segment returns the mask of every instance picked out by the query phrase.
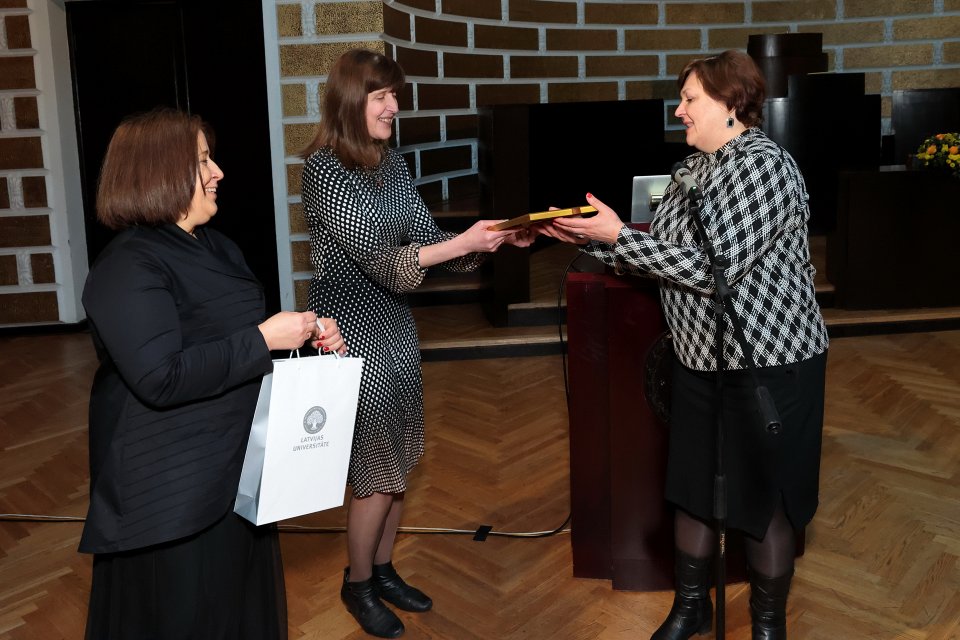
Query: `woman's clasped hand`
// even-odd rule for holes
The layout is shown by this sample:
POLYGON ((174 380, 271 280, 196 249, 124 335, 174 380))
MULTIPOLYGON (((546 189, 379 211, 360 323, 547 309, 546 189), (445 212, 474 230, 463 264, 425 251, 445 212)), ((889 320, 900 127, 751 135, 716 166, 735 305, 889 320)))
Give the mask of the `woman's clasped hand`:
POLYGON ((298 349, 309 341, 311 346, 324 352, 332 352, 344 355, 347 349, 336 322, 333 318, 320 318, 312 311, 304 312, 282 312, 275 314, 258 326, 270 350, 298 349))

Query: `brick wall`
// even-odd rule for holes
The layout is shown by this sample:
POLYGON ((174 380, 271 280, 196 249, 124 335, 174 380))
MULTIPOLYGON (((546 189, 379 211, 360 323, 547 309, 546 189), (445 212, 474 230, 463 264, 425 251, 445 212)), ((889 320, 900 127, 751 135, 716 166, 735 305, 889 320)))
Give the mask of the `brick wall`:
POLYGON ((54 264, 54 250, 51 229, 51 210, 48 200, 48 182, 50 174, 44 163, 43 141, 38 104, 39 93, 34 62, 35 52, 30 29, 30 11, 25 0, 0 0, 0 325, 55 322, 60 319, 54 264))
POLYGON ((302 164, 298 154, 313 137, 320 114, 320 103, 325 79, 333 63, 340 54, 353 47, 364 47, 387 53, 383 40, 384 20, 382 3, 378 0, 331 2, 305 0, 301 2, 276 4, 276 16, 279 57, 287 200, 287 215, 290 234, 293 287, 296 309, 306 308, 306 293, 312 271, 310 262, 308 236, 299 195, 302 164))
POLYGON ((48 0, 0 0, 0 326, 61 323, 76 323, 84 318, 79 296, 87 271, 85 241, 69 64, 66 43, 65 8, 48 0))
MULTIPOLYGON (((287 153, 294 153, 310 135, 320 116, 317 99, 331 60, 346 47, 366 44, 394 56, 406 70, 410 84, 402 97, 396 144, 408 159, 422 194, 428 202, 467 197, 477 192, 477 110, 480 106, 513 102, 530 103, 617 99, 664 98, 668 140, 683 139, 672 113, 676 105, 675 76, 688 60, 731 48, 745 49, 749 34, 787 32, 822 32, 831 70, 865 72, 868 92, 882 95, 885 134, 890 132, 889 116, 892 92, 898 89, 960 86, 960 0, 748 0, 735 2, 547 0, 420 0, 348 1, 306 0, 277 4, 282 79, 284 132, 287 153)), ((288 156, 287 169, 297 301, 300 307, 310 268, 299 208, 299 161, 288 156)))

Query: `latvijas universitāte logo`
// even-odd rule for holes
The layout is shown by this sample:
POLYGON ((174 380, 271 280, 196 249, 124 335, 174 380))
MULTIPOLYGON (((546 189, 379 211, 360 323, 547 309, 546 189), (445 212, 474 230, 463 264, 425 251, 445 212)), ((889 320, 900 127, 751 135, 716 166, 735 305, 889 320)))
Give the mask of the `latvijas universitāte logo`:
POLYGON ((309 409, 304 416, 303 423, 304 430, 309 434, 315 434, 321 431, 325 424, 327 417, 326 412, 322 407, 314 406, 309 409))

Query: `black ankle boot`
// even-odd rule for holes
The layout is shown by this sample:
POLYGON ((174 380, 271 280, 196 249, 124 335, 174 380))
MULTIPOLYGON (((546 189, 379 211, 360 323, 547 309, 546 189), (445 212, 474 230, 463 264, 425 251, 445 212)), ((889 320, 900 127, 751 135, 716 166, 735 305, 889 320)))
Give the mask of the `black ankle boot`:
POLYGON ((786 603, 792 577, 793 570, 782 576, 773 578, 762 575, 751 569, 749 573, 751 589, 750 604, 752 624, 752 640, 786 640, 787 636, 786 627, 786 603))
POLYGON ((355 618, 366 633, 380 638, 396 638, 404 634, 404 626, 396 614, 383 604, 377 595, 373 582, 373 578, 358 582, 349 582, 349 567, 344 572, 344 579, 341 591, 341 598, 347 609, 355 618))
POLYGON ((675 581, 676 589, 674 603, 666 621, 651 635, 651 640, 686 640, 696 634, 707 634, 712 627, 713 607, 709 592, 711 563, 711 558, 695 558, 677 550, 675 560, 675 581))
POLYGON ((379 565, 373 565, 373 584, 380 598, 403 610, 413 612, 424 612, 432 609, 432 600, 421 591, 405 583, 395 570, 391 562, 379 565))

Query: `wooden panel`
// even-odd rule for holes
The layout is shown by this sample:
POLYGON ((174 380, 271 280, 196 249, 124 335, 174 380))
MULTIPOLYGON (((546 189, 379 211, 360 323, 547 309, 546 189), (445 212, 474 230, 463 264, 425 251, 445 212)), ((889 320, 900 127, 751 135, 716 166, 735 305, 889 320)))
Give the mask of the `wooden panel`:
POLYGON ((570 433, 570 480, 572 532, 573 574, 578 577, 610 579, 612 569, 611 544, 611 496, 609 404, 603 401, 609 378, 607 335, 597 328, 607 325, 606 287, 601 279, 581 278, 579 274, 571 274, 567 292, 568 309, 578 310, 568 314, 568 335, 572 343, 569 353, 569 373, 571 400, 569 409, 570 433))
POLYGON ((960 230, 960 220, 948 203, 960 201, 960 181, 948 176, 921 171, 897 172, 845 172, 840 174, 839 215, 836 232, 828 238, 827 275, 836 287, 836 304, 844 309, 879 309, 954 306, 960 305, 960 289, 955 285, 960 277, 960 263, 956 258, 956 239, 960 230), (910 251, 910 267, 906 269, 900 258, 908 247, 922 247, 922 251, 910 251), (910 224, 905 224, 904 215, 909 215, 910 224))
MULTIPOLYGON (((645 379, 649 351, 666 328, 660 308, 659 291, 655 280, 630 277, 607 285, 607 346, 610 362, 609 377, 611 481, 608 489, 611 496, 611 548, 613 563, 612 579, 614 588, 632 590, 659 590, 671 588, 673 583, 673 532, 672 511, 663 499, 668 435, 667 425, 656 418, 648 401, 645 379)), ((574 313, 569 307, 568 318, 574 313)))

